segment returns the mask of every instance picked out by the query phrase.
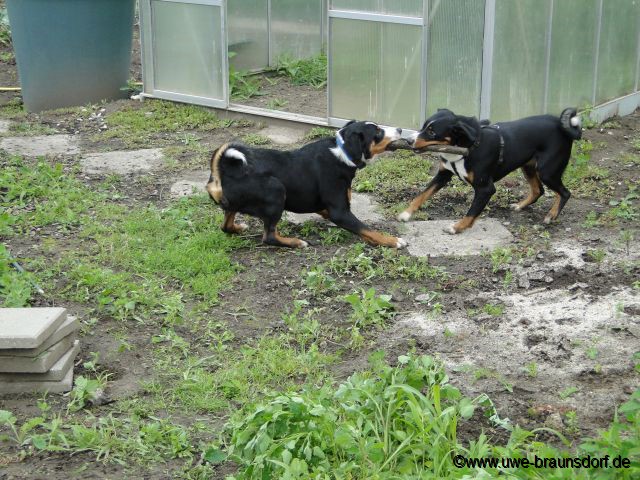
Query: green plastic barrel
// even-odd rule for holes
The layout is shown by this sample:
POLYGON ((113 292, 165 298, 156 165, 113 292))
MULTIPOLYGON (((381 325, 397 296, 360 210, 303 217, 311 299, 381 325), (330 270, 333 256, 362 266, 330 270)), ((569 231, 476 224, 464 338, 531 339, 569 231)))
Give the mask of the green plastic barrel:
POLYGON ((127 83, 129 73, 135 0, 6 0, 24 105, 30 111, 35 111, 94 103, 104 99, 122 98, 125 94, 122 89, 127 83))

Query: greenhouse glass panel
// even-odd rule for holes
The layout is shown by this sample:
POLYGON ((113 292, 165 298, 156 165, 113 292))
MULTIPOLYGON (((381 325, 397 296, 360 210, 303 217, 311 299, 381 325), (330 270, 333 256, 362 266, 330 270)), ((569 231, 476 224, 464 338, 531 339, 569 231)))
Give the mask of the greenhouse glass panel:
POLYGON ((345 119, 373 120, 384 124, 408 128, 419 128, 421 88, 422 27, 388 23, 384 23, 333 18, 331 22, 331 76, 330 81, 331 93, 330 116, 345 119))
POLYGON ((548 94, 547 113, 558 114, 565 108, 570 106, 581 107, 592 103, 594 62, 596 47, 596 36, 598 9, 598 0, 563 0, 554 2, 548 94))
POLYGON ((547 37, 550 0, 496 0, 494 55, 492 74, 491 105, 490 117, 492 121, 500 121, 511 120, 539 113, 544 110, 544 92, 547 50, 547 37))
POLYGON ((404 16, 419 17, 423 17, 423 0, 331 0, 331 10, 357 11, 362 12, 404 16))
POLYGON ((157 90, 209 98, 223 98, 224 92, 223 65, 224 65, 221 8, 208 5, 181 3, 169 1, 155 0, 151 2, 152 24, 152 34, 154 45, 154 88, 157 90))
POLYGON ((598 62, 596 98, 596 104, 633 92, 635 84, 637 57, 638 31, 638 19, 640 15, 640 2, 632 0, 605 0, 603 4, 603 10, 598 62))
POLYGON ((296 59, 301 59, 319 55, 323 50, 323 0, 310 0, 302 2, 298 0, 271 0, 271 38, 272 44, 271 63, 275 64, 279 56, 284 55, 290 56, 296 59))
POLYGON ((429 15, 429 36, 427 60, 427 115, 431 115, 439 108, 448 108, 459 114, 479 116, 482 73, 484 18, 485 1, 481 0, 443 0, 445 1, 431 1, 429 15))
POLYGON ((229 63, 237 70, 260 70, 269 66, 269 45, 268 18, 268 2, 261 0, 227 0, 228 49, 230 54, 229 63))

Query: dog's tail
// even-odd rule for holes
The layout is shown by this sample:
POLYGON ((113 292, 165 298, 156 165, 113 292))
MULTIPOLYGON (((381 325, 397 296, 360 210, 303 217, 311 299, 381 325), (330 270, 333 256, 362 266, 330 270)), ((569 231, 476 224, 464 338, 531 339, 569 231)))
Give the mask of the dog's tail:
POLYGON ((213 153, 210 163, 210 177, 206 188, 211 198, 218 203, 221 203, 223 198, 222 183, 220 168, 222 163, 225 167, 230 166, 232 171, 234 166, 246 167, 247 161, 245 154, 239 149, 239 145, 231 144, 224 144, 213 153))
POLYGON ((563 132, 568 135, 571 139, 575 140, 579 140, 582 135, 581 120, 577 114, 577 110, 574 108, 567 108, 563 110, 560 116, 560 122, 563 132))

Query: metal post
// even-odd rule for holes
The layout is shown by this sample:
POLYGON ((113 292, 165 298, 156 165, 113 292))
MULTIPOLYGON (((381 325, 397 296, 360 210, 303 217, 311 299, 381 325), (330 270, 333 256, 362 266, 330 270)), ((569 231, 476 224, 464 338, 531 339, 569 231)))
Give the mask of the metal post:
POLYGON ((601 37, 601 33, 603 10, 603 0, 598 0, 598 6, 596 34, 595 44, 594 67, 593 82, 592 101, 592 105, 596 105, 597 90, 598 74, 599 52, 600 41, 601 37))
POLYGON ((482 66, 480 109, 480 119, 486 119, 490 118, 491 110, 492 81, 493 60, 494 52, 495 21, 496 9, 496 0, 485 0, 485 15, 482 66))
POLYGON ((549 9, 549 13, 547 29, 546 44, 545 74, 544 89, 543 112, 548 114, 548 107, 549 87, 550 75, 551 53, 553 26, 554 0, 550 0, 549 9))
POLYGON ((419 126, 422 126, 427 117, 428 79, 428 52, 430 27, 429 22, 429 0, 424 0, 423 7, 422 45, 421 73, 422 77, 421 86, 421 100, 420 109, 419 126))

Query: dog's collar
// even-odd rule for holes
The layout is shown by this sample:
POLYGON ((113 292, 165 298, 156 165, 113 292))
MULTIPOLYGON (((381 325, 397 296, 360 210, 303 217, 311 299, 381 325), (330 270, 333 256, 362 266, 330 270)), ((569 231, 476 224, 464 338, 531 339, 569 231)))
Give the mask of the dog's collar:
POLYGON ((355 162, 344 148, 345 144, 339 130, 336 134, 336 145, 335 151, 336 156, 345 164, 350 167, 359 169, 365 167, 366 163, 361 161, 355 162))

